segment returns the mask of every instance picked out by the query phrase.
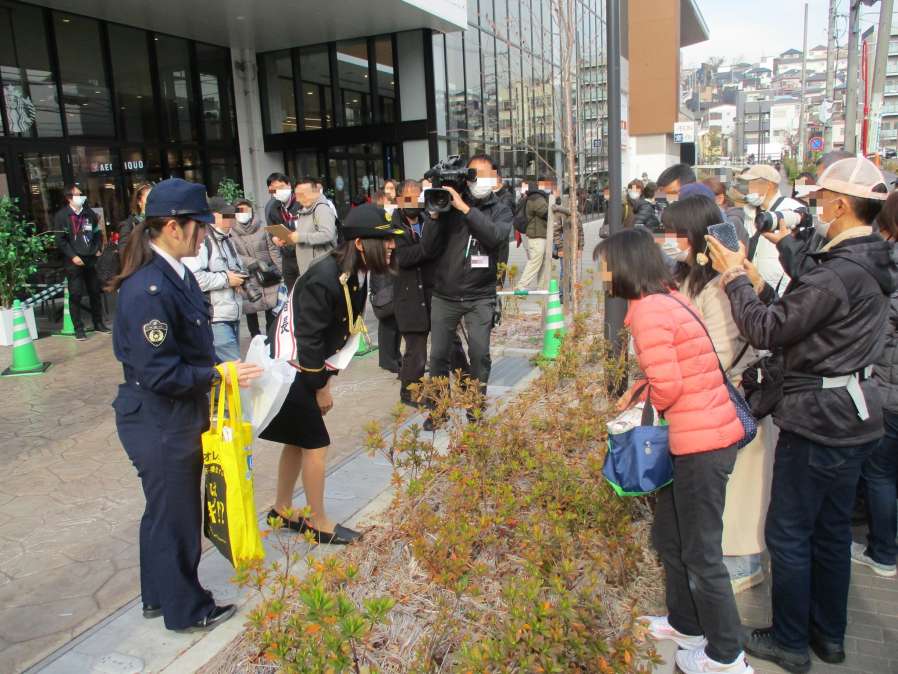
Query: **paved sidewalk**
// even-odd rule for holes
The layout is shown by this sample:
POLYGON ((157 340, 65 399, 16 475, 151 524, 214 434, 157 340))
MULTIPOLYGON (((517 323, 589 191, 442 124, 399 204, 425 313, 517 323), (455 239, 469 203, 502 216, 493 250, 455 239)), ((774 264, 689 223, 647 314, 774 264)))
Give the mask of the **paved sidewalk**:
MULTIPOLYGON (((812 674, 898 674, 898 579, 878 577, 868 567, 852 564, 852 575, 848 603, 848 624, 845 642, 847 660, 840 665, 830 665, 822 662, 812 655, 812 674)), ((765 583, 737 595, 737 601, 744 626, 768 626, 771 620, 770 605, 770 584, 768 579, 765 583)), ((750 658, 756 674, 786 674, 784 670, 770 663, 750 658)), ((864 540, 856 531, 855 540, 864 540)))
MULTIPOLYGON (((36 345, 41 358, 54 364, 44 376, 0 379, 0 434, 7 439, 0 453, 5 467, 0 474, 0 672, 20 672, 133 599, 139 592, 137 526, 145 503, 136 472, 119 444, 110 405, 121 377, 121 368, 112 355, 110 336, 92 335, 86 343, 58 337, 39 339, 36 345)), ((393 375, 378 369, 376 352, 356 361, 344 376, 338 378, 334 392, 336 406, 327 419, 333 442, 330 460, 333 465, 354 451, 364 440, 364 420, 385 419, 398 398, 398 383, 393 375)), ((261 441, 257 445, 257 505, 267 510, 273 498, 280 446, 261 441)), ((335 501, 345 497, 338 485, 329 485, 328 497, 335 501)), ((10 355, 6 348, 0 354, 0 368, 5 368, 10 355)))

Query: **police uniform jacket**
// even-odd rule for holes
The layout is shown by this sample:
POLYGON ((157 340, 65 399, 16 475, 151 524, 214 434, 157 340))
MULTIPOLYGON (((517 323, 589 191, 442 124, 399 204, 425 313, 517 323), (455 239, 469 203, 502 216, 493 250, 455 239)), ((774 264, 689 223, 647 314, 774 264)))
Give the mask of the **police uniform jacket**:
MULTIPOLYGON (((137 271, 122 283, 119 293, 118 305, 128 310, 116 312, 113 340, 115 356, 123 365, 125 381, 115 405, 123 404, 122 399, 149 395, 166 399, 204 399, 209 390, 214 370, 214 349, 209 308, 206 299, 191 272, 187 271, 187 282, 179 276, 164 258, 155 254, 152 261, 137 271)), ((204 417, 208 422, 208 408, 200 404, 204 417)))
POLYGON ((325 366, 325 360, 342 348, 350 338, 351 321, 364 313, 367 290, 367 281, 353 274, 346 280, 352 307, 352 319, 349 318, 344 290, 340 282, 341 271, 334 256, 329 255, 315 261, 305 274, 299 279, 292 294, 294 323, 297 347, 297 358, 300 368, 300 379, 309 389, 317 391, 325 386, 331 373, 325 366))

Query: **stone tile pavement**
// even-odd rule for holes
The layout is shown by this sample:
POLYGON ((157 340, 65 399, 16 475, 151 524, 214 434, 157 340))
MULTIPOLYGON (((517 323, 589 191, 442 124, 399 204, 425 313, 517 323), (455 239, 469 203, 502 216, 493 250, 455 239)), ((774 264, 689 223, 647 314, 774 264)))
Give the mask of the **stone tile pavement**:
MULTIPOLYGON (((845 643, 846 661, 838 666, 824 663, 812 655, 812 674, 898 674, 898 579, 876 576, 871 569, 852 563, 852 576, 848 602, 848 625, 845 643)), ((737 595, 737 601, 744 626, 768 626, 771 620, 770 609, 770 579, 764 583, 737 595)), ((766 662, 749 658, 757 674, 785 674, 785 670, 766 662)), ((854 540, 863 541, 863 535, 856 531, 854 540)))
MULTIPOLYGON (((54 336, 37 341, 39 356, 54 363, 45 376, 0 378, 0 437, 7 438, 0 449, 4 470, 0 471, 0 673, 21 671, 134 598, 139 592, 137 525, 145 503, 137 475, 118 442, 111 406, 122 373, 112 354, 110 336, 93 335, 85 343, 54 336)), ((331 462, 336 463, 360 446, 364 436, 363 423, 370 419, 386 419, 399 394, 395 376, 378 369, 376 353, 358 360, 335 385, 335 408, 327 419, 333 442, 331 462)), ((279 446, 261 440, 257 447, 257 504, 266 510, 273 501, 279 446)), ((339 485, 328 485, 330 499, 342 499, 339 485)), ((9 350, 0 352, 0 369, 8 366, 9 350)))

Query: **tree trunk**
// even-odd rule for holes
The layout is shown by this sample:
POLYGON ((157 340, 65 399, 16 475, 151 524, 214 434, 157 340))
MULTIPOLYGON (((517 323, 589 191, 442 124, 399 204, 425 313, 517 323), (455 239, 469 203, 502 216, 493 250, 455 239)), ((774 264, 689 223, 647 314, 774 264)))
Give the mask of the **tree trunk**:
POLYGON ((566 241, 570 241, 571 259, 565 261, 566 269, 572 290, 566 304, 575 316, 579 311, 580 291, 579 277, 580 257, 578 236, 579 230, 578 195, 576 176, 576 152, 573 122, 573 103, 574 61, 576 54, 576 20, 574 0, 555 0, 555 8, 558 21, 560 38, 562 105, 564 123, 562 141, 566 162, 566 179, 569 189, 571 209, 571 217, 567 220, 566 241))

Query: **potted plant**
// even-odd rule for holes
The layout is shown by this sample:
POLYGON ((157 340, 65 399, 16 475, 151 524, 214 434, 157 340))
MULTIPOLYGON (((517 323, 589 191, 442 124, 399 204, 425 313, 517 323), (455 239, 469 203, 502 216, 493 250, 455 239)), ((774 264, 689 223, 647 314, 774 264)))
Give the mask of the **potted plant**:
MULTIPOLYGON (((16 202, 8 196, 0 196, 0 345, 8 346, 12 344, 12 303, 29 285, 29 279, 37 270, 37 265, 45 256, 45 252, 49 242, 47 234, 35 234, 33 225, 26 222, 16 202)), ((26 321, 33 339, 37 339, 37 333, 33 307, 26 307, 25 312, 26 321)))

